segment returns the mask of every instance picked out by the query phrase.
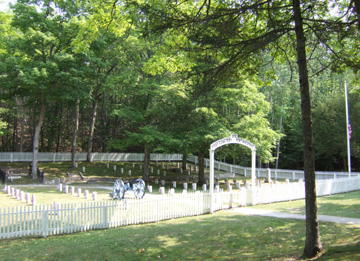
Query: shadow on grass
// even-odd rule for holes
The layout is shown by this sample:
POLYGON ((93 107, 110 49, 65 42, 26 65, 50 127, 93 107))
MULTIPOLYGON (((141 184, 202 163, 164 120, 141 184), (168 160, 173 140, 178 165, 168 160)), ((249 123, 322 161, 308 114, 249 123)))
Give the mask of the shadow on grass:
MULTIPOLYGON (((9 260, 37 259, 60 260, 153 260, 161 258, 168 260, 207 260, 211 259, 224 260, 293 260, 301 256, 305 242, 305 222, 298 220, 280 219, 252 216, 245 216, 226 211, 221 211, 211 215, 206 215, 194 217, 170 220, 156 223, 85 232, 69 235, 55 236, 47 238, 6 240, 0 241, 0 253, 2 257, 9 257, 9 260)), ((344 260, 354 260, 346 257, 358 257, 360 252, 358 231, 354 230, 352 226, 344 226, 332 224, 321 225, 321 233, 325 254, 323 260, 332 260, 333 257, 344 260)))

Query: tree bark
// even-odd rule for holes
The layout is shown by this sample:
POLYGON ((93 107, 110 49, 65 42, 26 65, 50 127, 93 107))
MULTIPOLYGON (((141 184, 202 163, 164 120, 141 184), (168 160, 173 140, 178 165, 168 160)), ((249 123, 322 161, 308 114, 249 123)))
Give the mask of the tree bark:
POLYGON ((22 106, 22 110, 21 127, 20 140, 20 144, 19 151, 22 152, 23 152, 24 135, 25 125, 26 120, 25 115, 26 115, 25 112, 25 108, 24 106, 25 102, 25 98, 23 98, 23 101, 21 105, 22 106))
POLYGON ((182 169, 185 173, 186 169, 187 157, 187 154, 183 154, 182 159, 182 169))
POLYGON ((204 150, 204 146, 201 146, 200 151, 199 149, 198 162, 199 166, 198 179, 198 184, 197 184, 200 188, 203 184, 207 183, 205 181, 205 161, 204 150))
POLYGON ((151 150, 147 143, 146 145, 145 143, 144 150, 144 158, 143 175, 143 180, 146 182, 150 181, 149 180, 149 172, 150 160, 151 150))
POLYGON ((93 111, 91 123, 90 128, 88 144, 87 159, 88 162, 90 162, 92 161, 91 156, 93 144, 93 138, 95 125, 97 110, 98 103, 97 99, 95 99, 93 105, 93 111))
POLYGON ((45 106, 44 102, 42 102, 41 105, 40 113, 38 121, 35 128, 33 142, 33 151, 32 170, 32 176, 33 180, 37 179, 38 158, 39 144, 39 137, 41 128, 44 120, 45 112, 46 107, 45 106))
POLYGON ((303 257, 310 258, 317 256, 322 250, 322 246, 320 239, 319 225, 317 211, 317 198, 316 191, 315 168, 314 152, 313 139, 312 120, 311 111, 311 102, 309 85, 307 65, 305 45, 306 41, 303 28, 303 24, 300 4, 300 0, 293 0, 293 6, 295 22, 295 29, 297 45, 296 52, 297 50, 297 60, 299 76, 301 99, 302 123, 304 147, 304 160, 306 205, 306 237, 305 246, 303 254, 303 257))
MULTIPOLYGON (((276 164, 275 168, 278 169, 278 165, 279 161, 280 151, 281 138, 280 136, 277 146, 277 151, 276 156, 277 154, 276 159, 276 164)), ((279 131, 281 134, 282 124, 282 116, 281 114, 279 121, 279 131)))
POLYGON ((80 100, 78 99, 76 100, 75 109, 75 115, 74 130, 72 140, 72 168, 76 168, 76 146, 77 134, 79 123, 79 108, 80 100))
POLYGON ((354 10, 356 14, 357 18, 358 22, 357 20, 358 29, 360 32, 360 0, 352 0, 352 1, 354 4, 354 10))

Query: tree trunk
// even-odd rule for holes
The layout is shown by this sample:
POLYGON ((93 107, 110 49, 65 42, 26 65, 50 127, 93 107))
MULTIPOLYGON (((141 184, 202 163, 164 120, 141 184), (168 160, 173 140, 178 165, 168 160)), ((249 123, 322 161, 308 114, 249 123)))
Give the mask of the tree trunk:
POLYGON ((198 186, 201 187, 202 187, 202 185, 206 183, 205 180, 205 161, 204 150, 204 146, 201 146, 198 157, 199 170, 198 175, 198 186))
POLYGON ((23 98, 22 106, 22 110, 21 127, 20 140, 20 144, 19 151, 22 152, 23 150, 24 134, 25 124, 26 120, 25 115, 25 110, 24 106, 25 102, 25 98, 23 98))
POLYGON ((358 22, 357 23, 359 32, 360 30, 360 0, 352 0, 352 1, 354 4, 354 8, 357 18, 358 22))
POLYGON ((150 160, 151 150, 147 143, 146 145, 145 143, 144 150, 144 158, 143 175, 143 180, 146 182, 150 181, 149 180, 149 172, 150 160))
MULTIPOLYGON (((280 151, 281 138, 280 136, 277 146, 277 153, 276 160, 276 164, 275 168, 278 169, 278 165, 279 161, 280 151)), ((282 115, 280 116, 279 125, 279 131, 281 134, 282 124, 282 115)))
POLYGON ((187 154, 183 154, 182 159, 182 169, 185 173, 186 169, 187 157, 187 154))
POLYGON ((87 160, 89 162, 93 161, 92 160, 91 157, 93 142, 93 138, 95 125, 97 110, 98 103, 97 99, 95 99, 93 105, 93 111, 91 123, 90 128, 89 138, 88 143, 87 160))
POLYGON ((75 115, 74 130, 72 140, 72 168, 76 168, 76 144, 77 134, 79 122, 79 107, 80 101, 78 98, 76 101, 75 111, 75 115))
POLYGON ((315 165, 314 154, 313 137, 310 94, 305 45, 306 41, 304 33, 300 3, 300 0, 294 0, 293 3, 295 23, 295 29, 297 45, 297 60, 299 76, 301 99, 302 122, 304 146, 304 160, 306 205, 306 237, 305 246, 303 254, 303 257, 310 258, 314 257, 320 253, 322 249, 320 238, 319 225, 317 211, 317 202, 315 172, 315 165))
POLYGON ((43 101, 41 104, 41 106, 40 113, 38 121, 35 128, 33 142, 33 151, 32 170, 32 174, 33 180, 37 179, 37 171, 38 161, 39 141, 39 137, 41 128, 44 120, 45 112, 45 105, 43 101))

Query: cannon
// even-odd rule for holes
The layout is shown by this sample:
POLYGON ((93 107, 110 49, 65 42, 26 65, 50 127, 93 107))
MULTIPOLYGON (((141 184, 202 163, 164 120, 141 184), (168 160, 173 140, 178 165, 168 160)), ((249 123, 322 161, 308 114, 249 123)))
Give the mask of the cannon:
POLYGON ((133 190, 133 192, 136 198, 140 199, 144 197, 145 193, 145 182, 140 178, 135 180, 125 182, 120 179, 116 179, 113 185, 113 192, 109 194, 112 198, 120 200, 123 199, 126 191, 129 190, 133 190))

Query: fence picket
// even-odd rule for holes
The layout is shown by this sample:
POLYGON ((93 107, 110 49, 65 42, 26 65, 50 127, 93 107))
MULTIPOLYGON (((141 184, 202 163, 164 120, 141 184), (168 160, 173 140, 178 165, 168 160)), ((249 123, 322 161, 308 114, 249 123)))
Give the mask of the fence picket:
MULTIPOLYGON (((27 236, 47 236, 114 227, 151 222, 156 222, 173 218, 199 215, 210 212, 210 194, 198 191, 196 192, 182 193, 150 200, 144 199, 140 200, 106 201, 95 201, 83 203, 59 204, 12 207, 0 210, 0 239, 27 236)), ((215 193, 214 200, 214 210, 219 210, 228 207, 231 197, 233 206, 239 206, 299 199, 305 197, 304 182, 295 182, 287 184, 280 184, 259 188, 234 190, 230 193, 226 192, 215 193)), ((317 181, 318 196, 340 193, 360 189, 360 178, 338 178, 335 180, 317 181)))

